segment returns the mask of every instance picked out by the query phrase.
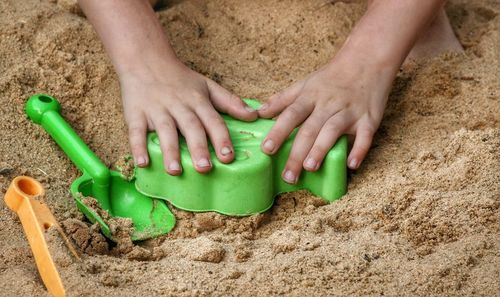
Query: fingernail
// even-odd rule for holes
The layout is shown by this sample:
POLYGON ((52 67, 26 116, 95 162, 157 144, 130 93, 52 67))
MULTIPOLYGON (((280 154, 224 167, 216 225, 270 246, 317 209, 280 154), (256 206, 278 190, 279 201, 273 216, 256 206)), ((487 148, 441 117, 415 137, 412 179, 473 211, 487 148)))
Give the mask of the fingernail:
POLYGON ((140 166, 146 165, 146 160, 143 156, 139 156, 137 159, 136 163, 139 167, 140 166))
POLYGON ((179 162, 174 160, 173 162, 172 160, 168 166, 168 170, 173 171, 178 171, 180 170, 180 166, 179 162))
POLYGON ((267 109, 269 106, 269 104, 268 103, 265 103, 263 104, 256 109, 260 111, 267 109))
POLYGON ((203 158, 199 160, 198 159, 197 166, 200 168, 210 167, 210 161, 208 159, 204 158, 203 158))
POLYGON ((225 146, 225 148, 224 146, 221 150, 221 154, 225 156, 231 154, 232 151, 230 147, 225 146))
POLYGON ((352 169, 357 169, 358 165, 358 161, 357 160, 353 158, 349 163, 349 167, 352 169))
POLYGON ((305 167, 309 169, 315 169, 316 167, 317 162, 312 158, 310 157, 306 160, 305 165, 305 167))
POLYGON ((289 183, 293 183, 292 184, 296 182, 296 178, 292 171, 289 170, 285 171, 285 172, 283 176, 284 180, 289 183))
POLYGON ((265 141, 263 146, 266 151, 271 152, 274 150, 275 146, 274 141, 270 139, 265 141))
POLYGON ((256 110, 251 107, 247 105, 247 106, 244 107, 246 111, 250 112, 254 112, 256 110))

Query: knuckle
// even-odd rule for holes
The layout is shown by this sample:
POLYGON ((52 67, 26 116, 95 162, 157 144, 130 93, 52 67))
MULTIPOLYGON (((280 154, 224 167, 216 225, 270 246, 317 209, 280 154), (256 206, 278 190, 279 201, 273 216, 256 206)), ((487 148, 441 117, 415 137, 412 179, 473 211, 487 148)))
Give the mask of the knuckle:
POLYGON ((156 129, 163 130, 172 130, 176 128, 173 122, 166 119, 164 119, 160 121, 156 124, 156 129))
POLYGON ((300 137, 306 138, 308 139, 315 138, 317 134, 316 131, 311 128, 307 127, 302 127, 299 131, 300 137))
POLYGON ((200 125, 199 123, 199 119, 195 114, 190 112, 185 117, 185 124, 183 125, 190 127, 196 127, 200 125))
POLYGON ((163 146, 162 149, 163 154, 171 157, 172 158, 177 158, 178 154, 178 148, 176 144, 172 143, 163 146))
POLYGON ((210 116, 210 120, 211 124, 215 126, 220 129, 220 128, 224 128, 224 130, 226 126, 224 121, 221 116, 215 113, 210 116))
POLYGON ((330 100, 329 105, 332 106, 337 105, 340 110, 350 109, 351 106, 352 108, 353 102, 356 102, 356 100, 345 100, 339 99, 341 100, 330 100))
POLYGON ((176 149, 177 151, 178 147, 178 139, 177 134, 175 134, 161 133, 160 135, 159 133, 160 139, 160 146, 162 149, 163 152, 165 150, 176 149))
POLYGON ((207 146, 202 144, 203 143, 193 143, 189 144, 188 142, 188 149, 192 158, 196 158, 196 159, 200 157, 209 155, 208 148, 207 146))
POLYGON ((224 108, 226 109, 224 110, 220 110, 223 112, 237 112, 245 105, 242 100, 238 97, 234 95, 231 95, 230 99, 224 108))
POLYGON ((193 152, 208 151, 208 145, 207 140, 205 135, 194 135, 186 137, 187 139, 189 150, 193 152))
POLYGON ((287 164, 288 165, 293 167, 300 166, 301 166, 302 162, 303 162, 302 158, 297 157, 299 156, 293 155, 291 154, 288 159, 287 164))
POLYGON ((366 144, 359 144, 352 150, 359 154, 363 155, 367 153, 369 151, 370 147, 370 145, 366 144))
POLYGON ((303 112, 303 108, 297 104, 293 104, 289 106, 288 111, 291 115, 298 116, 303 112))
POLYGON ((192 151, 194 156, 205 157, 209 158, 210 154, 209 155, 208 148, 205 146, 195 146, 192 151))
POLYGON ((340 128, 339 126, 333 123, 330 123, 324 126, 324 128, 326 133, 331 136, 339 134, 341 129, 340 128))
POLYGON ((372 130, 376 130, 377 124, 379 121, 378 122, 377 117, 374 116, 372 112, 368 112, 365 116, 360 119, 360 123, 361 123, 363 128, 372 129, 372 130))
POLYGON ((325 90, 317 86, 313 86, 309 85, 310 86, 305 87, 303 91, 299 94, 298 101, 303 102, 311 102, 310 98, 323 99, 324 99, 326 94, 329 94, 325 90))
POLYGON ((375 126, 373 125, 368 124, 368 125, 365 124, 358 129, 358 133, 361 133, 366 136, 371 137, 375 134, 376 130, 375 126))
POLYGON ((208 146, 206 142, 207 141, 195 141, 194 145, 193 146, 195 150, 199 150, 206 151, 208 150, 208 146))
POLYGON ((291 105, 283 112, 282 117, 286 119, 287 120, 293 121, 300 117, 302 111, 301 110, 298 106, 294 105, 291 105))
POLYGON ((143 150, 144 148, 144 143, 142 142, 131 142, 130 144, 131 150, 135 152, 139 152, 143 150))
POLYGON ((192 97, 198 103, 205 101, 207 96, 201 92, 196 90, 195 90, 190 93, 191 98, 192 97))
POLYGON ((327 147, 323 144, 318 144, 314 145, 310 152, 311 155, 316 156, 324 156, 324 155, 330 148, 327 147))
POLYGON ((270 104, 275 101, 279 101, 281 99, 282 95, 282 93, 278 93, 276 94, 275 94, 270 97, 269 96, 268 104, 270 104))
POLYGON ((229 97, 230 101, 236 105, 241 105, 243 102, 239 97, 233 94, 230 94, 229 97))
POLYGON ((145 133, 144 132, 145 129, 141 126, 130 126, 128 129, 128 130, 130 137, 139 136, 140 136, 145 133))
POLYGON ((276 141, 280 141, 284 139, 290 135, 290 131, 293 129, 291 127, 288 131, 288 129, 282 126, 278 125, 278 123, 276 123, 269 132, 267 138, 272 139, 276 142, 276 141))

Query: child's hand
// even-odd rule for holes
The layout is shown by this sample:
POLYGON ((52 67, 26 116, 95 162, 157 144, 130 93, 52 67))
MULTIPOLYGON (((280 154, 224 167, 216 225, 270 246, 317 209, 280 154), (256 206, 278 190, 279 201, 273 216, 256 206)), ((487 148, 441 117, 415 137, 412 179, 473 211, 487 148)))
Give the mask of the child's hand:
POLYGON ((210 171, 212 165, 208 148, 207 134, 215 150, 217 157, 222 163, 230 163, 234 157, 234 151, 228 131, 224 121, 214 108, 242 120, 250 121, 257 119, 257 112, 250 108, 239 98, 223 88, 213 81, 193 71, 177 60, 163 65, 158 61, 158 67, 150 68, 120 76, 125 116, 129 130, 129 139, 133 156, 137 165, 141 167, 148 166, 148 156, 146 146, 146 134, 148 130, 155 130, 159 137, 161 149, 164 157, 164 166, 167 172, 172 175, 179 175, 182 171, 180 160, 177 128, 186 139, 193 163, 198 172, 203 173, 210 171))
POLYGON ((177 175, 182 172, 180 161, 177 128, 185 136, 195 169, 200 173, 208 172, 212 166, 207 141, 207 134, 216 152, 217 158, 226 164, 234 159, 234 150, 225 123, 214 108, 242 120, 252 121, 258 117, 257 113, 238 98, 211 80, 193 71, 184 65, 177 59, 174 51, 170 45, 161 25, 148 1, 119 1, 79 0, 79 4, 98 33, 114 65, 120 79, 125 116, 129 129, 129 139, 135 163, 142 167, 147 166, 148 160, 146 145, 146 130, 157 130, 164 159, 164 167, 169 174, 177 175))
MULTIPOLYGON (((368 10, 358 22, 330 64, 271 98, 267 107, 259 109, 259 116, 269 118, 280 114, 278 120, 263 142, 262 147, 263 151, 269 154, 275 153, 294 128, 302 124, 295 140, 283 173, 284 180, 290 183, 296 183, 302 168, 311 171, 317 170, 328 151, 342 134, 355 135, 355 140, 347 161, 349 168, 357 169, 369 150, 373 136, 381 121, 390 88, 399 68, 419 37, 430 25, 442 8, 445 0, 433 1, 408 1, 386 0, 384 1, 369 1, 368 10)), ((445 31, 453 35, 450 25, 445 31)))
POLYGON ((296 183, 303 168, 308 171, 314 171, 318 170, 325 156, 341 135, 346 134, 355 135, 355 141, 348 158, 348 166, 352 169, 358 168, 369 150, 373 136, 381 121, 392 78, 388 80, 380 68, 365 65, 358 67, 352 63, 342 65, 334 62, 311 74, 303 80, 296 83, 282 92, 271 97, 268 102, 261 107, 258 112, 261 117, 271 118, 279 114, 277 121, 262 143, 262 150, 268 154, 274 154, 288 137, 294 128, 302 124, 295 139, 287 162, 282 174, 283 179, 287 182, 292 184, 296 183))

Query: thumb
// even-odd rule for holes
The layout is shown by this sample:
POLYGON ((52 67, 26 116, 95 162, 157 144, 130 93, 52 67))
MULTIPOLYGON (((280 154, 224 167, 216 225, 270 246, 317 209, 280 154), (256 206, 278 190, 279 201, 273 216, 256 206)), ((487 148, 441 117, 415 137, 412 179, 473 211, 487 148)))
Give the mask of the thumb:
POLYGON ((215 108, 219 111, 230 115, 238 119, 246 121, 251 121, 255 120, 258 116, 257 111, 249 106, 240 98, 219 85, 215 82, 211 80, 207 79, 207 84, 209 91, 211 101, 215 108))
POLYGON ((299 94, 302 88, 303 84, 302 82, 298 82, 289 87, 281 92, 273 95, 258 109, 258 113, 260 117, 265 118, 272 118, 276 116, 288 106, 295 101, 299 94))

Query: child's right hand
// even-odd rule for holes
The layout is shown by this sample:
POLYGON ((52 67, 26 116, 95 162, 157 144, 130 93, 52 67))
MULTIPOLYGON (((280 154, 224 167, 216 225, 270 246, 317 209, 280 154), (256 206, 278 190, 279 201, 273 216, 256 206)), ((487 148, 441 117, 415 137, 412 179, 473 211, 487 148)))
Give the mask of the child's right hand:
POLYGON ((234 95, 213 81, 190 69, 179 61, 176 60, 167 64, 158 63, 153 67, 145 67, 120 75, 120 80, 125 117, 128 125, 130 144, 135 163, 140 167, 147 167, 149 160, 146 145, 147 130, 155 130, 159 137, 161 149, 164 157, 164 167, 168 174, 179 175, 182 171, 180 159, 177 128, 186 139, 194 167, 198 172, 203 173, 210 171, 212 166, 207 140, 207 134, 213 146, 218 159, 225 164, 232 161, 234 157, 234 149, 225 123, 214 107, 219 111, 245 121, 251 121, 257 118, 257 112, 248 106, 238 97, 234 95))

